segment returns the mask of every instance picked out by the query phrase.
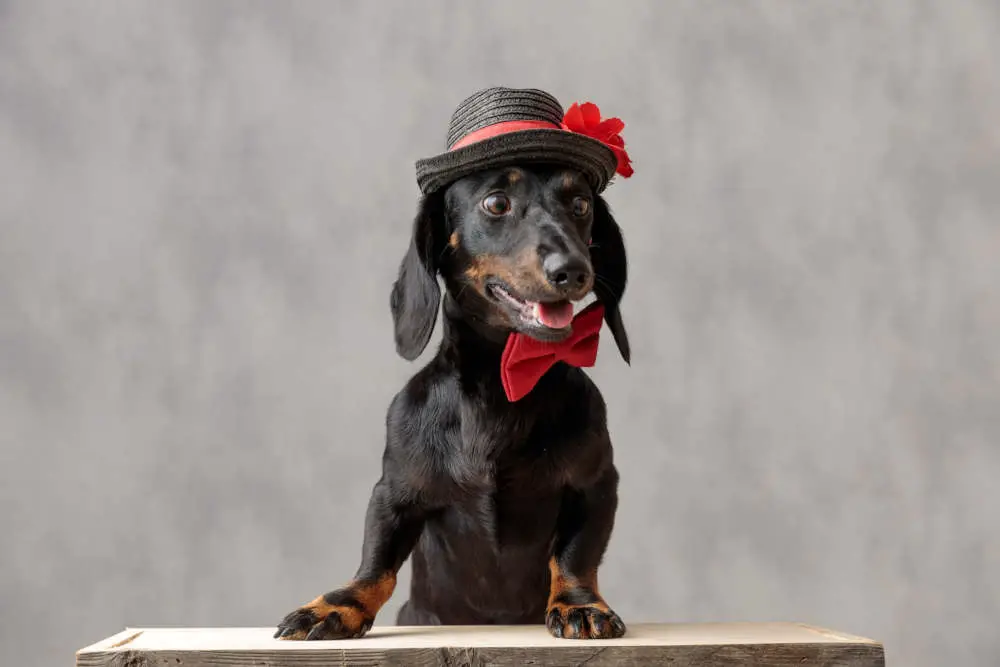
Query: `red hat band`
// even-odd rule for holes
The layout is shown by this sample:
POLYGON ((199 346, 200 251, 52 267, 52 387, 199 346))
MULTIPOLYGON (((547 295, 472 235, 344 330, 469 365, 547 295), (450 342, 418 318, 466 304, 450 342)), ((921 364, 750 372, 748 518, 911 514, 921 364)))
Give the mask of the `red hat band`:
POLYGON ((505 134, 527 130, 550 129, 562 130, 584 135, 601 142, 613 151, 617 160, 616 172, 626 179, 633 174, 630 159, 625 149, 625 143, 620 134, 625 125, 619 118, 601 119, 599 108, 595 104, 587 102, 583 104, 574 103, 565 114, 560 125, 540 120, 526 120, 504 121, 483 127, 467 134, 453 144, 448 150, 450 152, 487 139, 505 134))

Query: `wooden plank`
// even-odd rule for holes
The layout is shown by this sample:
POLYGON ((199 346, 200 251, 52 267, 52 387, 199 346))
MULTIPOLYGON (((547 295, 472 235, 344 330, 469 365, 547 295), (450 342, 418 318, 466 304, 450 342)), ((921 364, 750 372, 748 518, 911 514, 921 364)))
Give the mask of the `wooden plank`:
POLYGON ((713 624, 633 624, 624 638, 612 640, 563 640, 552 638, 542 626, 502 626, 376 627, 363 639, 311 642, 273 640, 273 628, 131 628, 77 652, 78 667, 216 667, 224 665, 256 665, 272 667, 335 665, 402 665, 424 667, 555 665, 584 665, 590 667, 669 664, 678 667, 746 665, 812 667, 883 667, 884 661, 883 645, 870 639, 798 623, 721 623, 713 624))

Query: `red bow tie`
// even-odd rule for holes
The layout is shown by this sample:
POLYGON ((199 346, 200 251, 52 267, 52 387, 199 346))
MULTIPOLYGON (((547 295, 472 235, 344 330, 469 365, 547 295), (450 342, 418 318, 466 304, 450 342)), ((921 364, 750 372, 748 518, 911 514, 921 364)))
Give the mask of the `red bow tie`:
POLYGON ((572 334, 566 339, 557 343, 543 342, 519 333, 510 334, 501 359, 501 379, 507 398, 512 402, 519 400, 529 393, 545 373, 559 360, 577 367, 591 367, 595 363, 598 349, 599 337, 604 311, 603 305, 595 301, 574 317, 572 324, 572 334))

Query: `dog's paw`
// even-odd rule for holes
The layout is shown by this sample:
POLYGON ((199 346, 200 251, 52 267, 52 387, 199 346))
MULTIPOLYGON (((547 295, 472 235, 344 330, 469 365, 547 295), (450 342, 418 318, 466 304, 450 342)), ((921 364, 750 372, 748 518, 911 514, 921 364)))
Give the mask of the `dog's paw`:
POLYGON ((554 637, 570 639, 607 639, 623 637, 626 632, 626 626, 620 617, 604 603, 593 603, 592 604, 576 605, 557 604, 550 606, 546 618, 546 627, 554 637))
POLYGON ((395 586, 395 572, 389 572, 376 579, 355 580, 348 586, 326 594, 287 615, 278 626, 273 637, 281 639, 294 639, 317 640, 354 638, 361 637, 369 631, 379 610, 392 594, 395 586))
POLYGON ((335 597, 345 598, 349 596, 339 591, 319 598, 287 615, 278 626, 274 636, 280 639, 319 640, 355 638, 365 635, 375 621, 360 604, 355 605, 344 599, 340 604, 331 604, 326 600, 335 597))

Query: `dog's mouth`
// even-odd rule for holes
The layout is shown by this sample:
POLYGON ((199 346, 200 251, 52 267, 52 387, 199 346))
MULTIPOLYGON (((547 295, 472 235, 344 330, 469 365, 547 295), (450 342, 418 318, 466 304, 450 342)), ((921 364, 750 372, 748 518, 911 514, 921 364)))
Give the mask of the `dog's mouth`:
POLYGON ((518 297, 511 290, 501 283, 492 281, 487 284, 487 290, 494 300, 499 303, 518 318, 519 324, 527 328, 546 330, 554 334, 561 333, 569 333, 574 315, 573 303, 567 299, 549 302, 532 301, 518 297))

